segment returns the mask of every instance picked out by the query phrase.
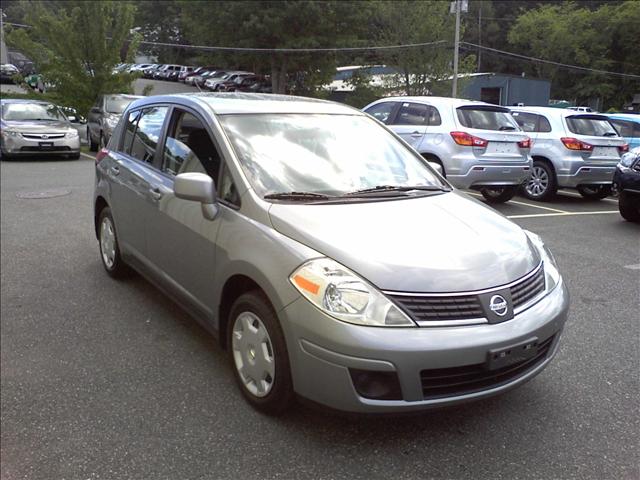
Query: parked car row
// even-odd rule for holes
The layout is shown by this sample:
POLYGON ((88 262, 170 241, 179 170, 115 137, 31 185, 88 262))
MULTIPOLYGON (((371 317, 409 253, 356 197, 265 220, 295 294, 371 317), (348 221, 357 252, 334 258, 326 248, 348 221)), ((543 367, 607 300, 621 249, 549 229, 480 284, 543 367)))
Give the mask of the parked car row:
POLYGON ((531 200, 550 200, 559 188, 574 188, 587 199, 601 199, 611 194, 615 169, 622 155, 628 151, 630 142, 620 134, 636 135, 640 124, 640 118, 630 114, 624 118, 574 110, 543 107, 503 107, 475 101, 426 96, 428 97, 391 97, 381 99, 365 107, 364 111, 388 126, 428 160, 437 163, 448 180, 457 187, 479 190, 490 203, 509 201, 519 190, 531 200))

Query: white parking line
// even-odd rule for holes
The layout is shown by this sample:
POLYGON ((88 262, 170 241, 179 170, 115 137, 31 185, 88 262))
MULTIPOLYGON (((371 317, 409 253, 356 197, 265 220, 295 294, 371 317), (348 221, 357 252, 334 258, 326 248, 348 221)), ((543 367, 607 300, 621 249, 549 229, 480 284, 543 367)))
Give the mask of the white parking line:
POLYGON ((83 152, 81 152, 80 155, 88 159, 93 160, 95 161, 95 157, 87 154, 83 152))
POLYGON ((631 264, 633 265, 628 265, 624 266, 624 268, 634 270, 640 270, 640 264, 631 264))
MULTIPOLYGON (((571 213, 564 210, 561 210, 543 206, 512 200, 508 200, 510 201, 507 203, 521 205, 530 207, 564 214, 565 213, 571 213)), ((474 196, 482 197, 482 195, 474 192, 466 191, 466 193, 467 193, 474 196)))
POLYGON ((609 214, 617 214, 619 213, 618 209, 613 211, 604 211, 582 212, 569 212, 557 213, 535 214, 531 214, 517 215, 507 216, 507 218, 512 219, 532 218, 541 217, 571 216, 586 215, 609 214))
MULTIPOLYGON (((584 198, 578 193, 566 191, 557 191, 558 195, 562 195, 574 197, 579 198, 584 198)), ((618 202, 617 200, 609 198, 604 199, 599 200, 617 204, 618 202)))

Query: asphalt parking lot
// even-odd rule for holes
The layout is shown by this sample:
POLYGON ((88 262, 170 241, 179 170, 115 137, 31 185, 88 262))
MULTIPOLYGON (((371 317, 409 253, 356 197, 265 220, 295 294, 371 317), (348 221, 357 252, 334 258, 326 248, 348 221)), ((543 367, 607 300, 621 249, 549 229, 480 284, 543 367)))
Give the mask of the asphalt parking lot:
POLYGON ((349 417, 299 404, 283 418, 269 418, 254 411, 241 398, 225 356, 212 338, 180 309, 138 276, 117 283, 102 271, 92 224, 93 161, 85 157, 78 161, 14 161, 1 163, 1 352, 1 479, 164 479, 249 478, 370 479, 457 478, 639 479, 640 317, 640 226, 624 222, 617 212, 616 200, 586 201, 569 191, 552 203, 534 203, 519 197, 497 209, 525 228, 541 234, 554 253, 572 295, 571 313, 556 360, 539 376, 519 389, 484 401, 408 417, 349 417))

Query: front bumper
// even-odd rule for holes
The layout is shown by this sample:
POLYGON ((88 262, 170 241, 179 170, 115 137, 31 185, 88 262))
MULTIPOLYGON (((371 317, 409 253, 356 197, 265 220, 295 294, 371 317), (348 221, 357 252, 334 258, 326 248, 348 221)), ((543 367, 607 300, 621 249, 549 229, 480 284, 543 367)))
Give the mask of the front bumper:
POLYGON ((616 185, 619 192, 626 192, 640 195, 640 172, 632 170, 631 168, 623 167, 617 167, 613 177, 613 181, 616 185))
POLYGON ((511 320, 502 323, 457 327, 415 328, 382 328, 357 326, 335 320, 320 311, 303 298, 296 300, 279 313, 287 342, 295 391, 300 395, 313 401, 339 410, 368 413, 421 410, 464 402, 498 394, 521 384, 534 377, 548 365, 557 350, 560 334, 567 319, 569 300, 566 286, 561 282, 540 301, 511 320), (482 390, 464 395, 425 399, 421 371, 427 369, 441 369, 480 364, 486 361, 489 350, 506 347, 535 338, 542 340, 555 337, 544 359, 520 375, 508 381, 488 386, 482 390), (377 400, 361 397, 354 386, 349 369, 396 373, 400 384, 402 400, 377 400))
POLYGON ((21 134, 15 135, 11 135, 3 134, 1 149, 3 155, 17 156, 68 155, 78 154, 80 151, 80 136, 69 137, 42 139, 25 138, 21 134))

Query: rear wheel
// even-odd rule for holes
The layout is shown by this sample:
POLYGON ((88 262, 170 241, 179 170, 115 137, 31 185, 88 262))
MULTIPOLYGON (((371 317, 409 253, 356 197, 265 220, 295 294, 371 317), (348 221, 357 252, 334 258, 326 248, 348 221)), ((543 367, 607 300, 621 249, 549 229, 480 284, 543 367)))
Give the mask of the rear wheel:
POLYGON ((558 187, 555 173, 552 167, 547 162, 536 160, 538 161, 534 161, 530 178, 524 186, 523 191, 524 196, 532 200, 544 201, 552 198, 557 192, 558 187))
POLYGON ((595 200, 600 200, 605 198, 611 194, 612 190, 612 185, 586 185, 577 187, 578 192, 586 199, 595 200))
POLYGON ((640 222, 640 196, 634 196, 626 192, 621 192, 619 195, 619 210, 622 217, 626 220, 630 222, 640 222))
POLYGON ((503 203, 510 200, 514 197, 518 190, 518 186, 505 186, 501 187, 486 187, 479 190, 483 196, 488 203, 503 203))
POLYGON ((264 295, 257 290, 241 295, 233 304, 230 313, 228 348, 236 379, 244 396, 253 407, 267 414, 276 415, 282 413, 292 404, 294 396, 287 350, 283 333, 274 310, 264 295))

